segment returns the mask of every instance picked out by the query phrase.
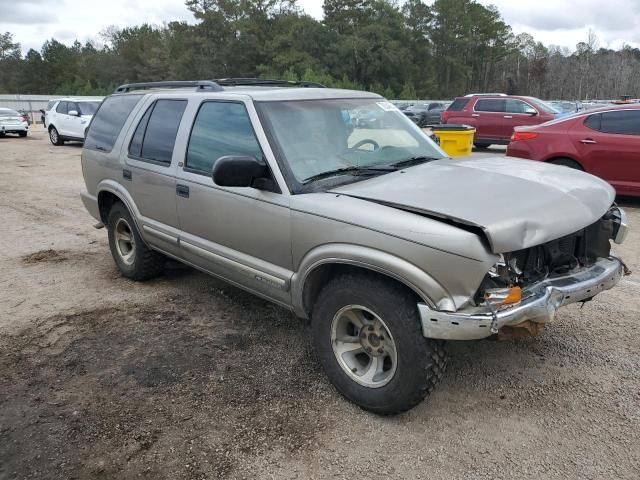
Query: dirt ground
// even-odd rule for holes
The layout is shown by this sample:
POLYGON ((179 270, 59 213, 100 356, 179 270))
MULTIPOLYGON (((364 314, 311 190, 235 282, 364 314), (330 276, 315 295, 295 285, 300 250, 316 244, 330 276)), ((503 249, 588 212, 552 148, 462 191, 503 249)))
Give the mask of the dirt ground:
MULTIPOLYGON (((487 341, 450 343, 451 360, 445 380, 429 399, 407 414, 386 419, 364 412, 341 398, 324 378, 310 349, 305 325, 286 311, 191 269, 172 264, 161 279, 137 284, 120 277, 110 257, 105 230, 95 230, 77 195, 83 186, 79 145, 52 147, 39 125, 28 138, 0 138, 0 479, 99 479, 122 478, 179 479, 238 478, 281 479, 297 478, 510 479, 639 479, 640 471, 640 274, 624 278, 617 288, 584 305, 566 307, 540 337, 508 342, 487 341)), ((624 200, 633 228, 625 245, 616 248, 635 272, 640 271, 640 201, 624 200)))

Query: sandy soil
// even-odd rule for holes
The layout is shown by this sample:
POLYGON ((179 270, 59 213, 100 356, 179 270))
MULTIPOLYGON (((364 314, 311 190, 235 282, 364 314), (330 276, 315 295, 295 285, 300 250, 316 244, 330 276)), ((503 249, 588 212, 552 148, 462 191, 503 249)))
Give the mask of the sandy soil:
MULTIPOLYGON (((159 280, 136 284, 119 276, 111 259, 104 230, 95 230, 77 195, 83 184, 77 145, 53 147, 39 128, 29 138, 0 138, 0 452, 0 479, 26 478, 53 479, 149 478, 154 479, 255 478, 267 479, 296 478, 554 479, 638 479, 640 472, 640 275, 634 274, 592 302, 566 308, 540 337, 508 342, 450 343, 451 360, 444 382, 428 400, 407 414, 387 419, 368 414, 342 399, 326 381, 309 348, 306 326, 288 312, 205 275, 173 264, 159 280)), ((625 245, 617 248, 633 270, 640 271, 640 201, 625 200, 633 229, 625 245)))

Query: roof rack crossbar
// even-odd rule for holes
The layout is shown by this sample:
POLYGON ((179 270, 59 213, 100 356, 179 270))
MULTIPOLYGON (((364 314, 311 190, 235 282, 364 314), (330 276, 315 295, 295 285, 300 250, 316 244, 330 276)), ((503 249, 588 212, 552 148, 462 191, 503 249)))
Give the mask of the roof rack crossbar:
POLYGON ((163 81, 136 83, 124 84, 117 87, 114 93, 125 93, 134 90, 139 90, 159 88, 180 88, 195 87, 197 91, 223 91, 223 87, 214 81, 208 80, 201 80, 199 81, 163 81))
POLYGON ((325 85, 316 82, 304 81, 281 80, 273 79, 247 78, 224 78, 212 80, 216 83, 223 86, 297 86, 305 88, 326 88, 325 85))

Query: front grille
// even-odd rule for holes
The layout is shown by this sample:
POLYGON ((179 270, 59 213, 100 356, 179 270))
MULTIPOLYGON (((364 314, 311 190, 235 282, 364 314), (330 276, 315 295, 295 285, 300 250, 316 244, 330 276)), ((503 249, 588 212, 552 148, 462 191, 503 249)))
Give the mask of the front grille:
POLYGON ((549 242, 505 255, 505 260, 520 277, 520 282, 523 286, 539 280, 543 277, 556 274, 561 274, 579 266, 592 265, 599 257, 608 257, 610 253, 610 247, 609 240, 613 233, 613 221, 606 216, 597 222, 577 232, 549 242))

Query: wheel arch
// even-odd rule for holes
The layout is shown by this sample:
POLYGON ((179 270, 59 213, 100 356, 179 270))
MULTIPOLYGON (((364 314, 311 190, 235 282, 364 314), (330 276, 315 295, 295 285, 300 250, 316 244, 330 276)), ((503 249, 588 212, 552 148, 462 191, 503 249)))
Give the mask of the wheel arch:
POLYGON ((139 217, 139 212, 135 205, 135 203, 129 193, 122 187, 115 182, 108 180, 98 183, 97 190, 97 199, 101 222, 106 225, 110 209, 114 203, 118 201, 124 204, 130 213, 137 227, 139 232, 141 232, 139 217))
POLYGON ((586 172, 587 171, 585 167, 582 162, 573 155, 569 154, 557 154, 557 153, 550 156, 543 161, 546 163, 551 163, 556 160, 564 159, 569 160, 576 163, 578 165, 579 165, 582 170, 586 172))
POLYGON ((455 309, 454 303, 449 293, 435 279, 418 267, 398 257, 375 249, 347 244, 332 244, 318 247, 305 255, 291 281, 292 303, 295 313, 304 318, 309 318, 313 303, 322 288, 333 278, 343 273, 358 271, 385 278, 411 291, 416 297, 416 302, 426 303, 430 308, 455 309))

